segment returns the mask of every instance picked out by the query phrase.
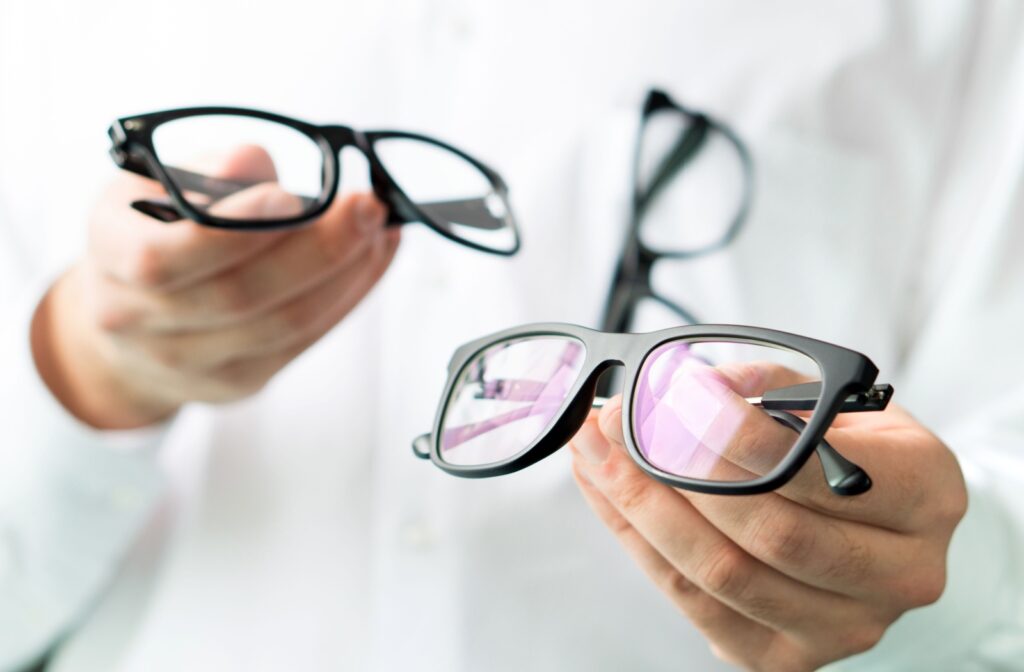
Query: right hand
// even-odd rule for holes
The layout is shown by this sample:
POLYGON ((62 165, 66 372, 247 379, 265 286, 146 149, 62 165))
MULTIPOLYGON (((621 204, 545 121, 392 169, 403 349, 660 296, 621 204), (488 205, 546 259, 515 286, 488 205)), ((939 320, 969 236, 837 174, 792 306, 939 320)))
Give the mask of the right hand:
MULTIPOLYGON (((398 229, 385 229, 386 208, 369 193, 339 197, 322 217, 299 228, 265 232, 233 231, 203 227, 189 221, 165 224, 130 209, 131 201, 165 196, 160 184, 124 171, 114 180, 95 207, 90 224, 90 243, 87 255, 56 283, 38 309, 32 327, 33 350, 40 374, 67 409, 86 423, 102 429, 139 427, 160 421, 188 401, 224 402, 250 395, 342 319, 365 296, 387 268, 399 243, 398 229)), ((264 185, 234 195, 217 204, 214 215, 245 217, 256 209, 264 214, 282 208, 287 216, 292 197, 264 185)), ((244 147, 221 159, 211 175, 239 179, 273 176, 271 159, 260 148, 244 147)))

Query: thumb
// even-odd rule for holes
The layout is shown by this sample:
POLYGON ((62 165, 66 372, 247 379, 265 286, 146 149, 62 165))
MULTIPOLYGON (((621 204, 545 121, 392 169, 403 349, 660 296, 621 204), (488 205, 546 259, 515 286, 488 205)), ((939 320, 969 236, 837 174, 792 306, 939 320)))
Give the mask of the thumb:
POLYGON ((598 425, 606 440, 619 446, 624 446, 624 441, 622 419, 622 399, 621 394, 612 397, 605 403, 598 416, 598 425))
POLYGON ((210 215, 223 218, 261 220, 282 219, 301 215, 306 208, 302 198, 284 190, 277 182, 264 182, 239 191, 219 200, 208 209, 210 215))

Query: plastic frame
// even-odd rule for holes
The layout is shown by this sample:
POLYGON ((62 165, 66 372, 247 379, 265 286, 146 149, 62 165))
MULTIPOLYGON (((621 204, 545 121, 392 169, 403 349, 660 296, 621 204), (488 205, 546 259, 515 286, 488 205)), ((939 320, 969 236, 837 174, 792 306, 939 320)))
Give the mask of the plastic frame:
POLYGON ((724 248, 736 238, 747 218, 752 202, 754 178, 753 161, 745 144, 729 126, 710 116, 677 103, 664 91, 653 89, 648 92, 643 106, 633 156, 632 177, 633 193, 627 232, 606 300, 600 327, 607 332, 625 332, 630 330, 637 303, 642 299, 654 300, 679 315, 687 323, 694 324, 700 322, 688 309, 654 291, 651 282, 652 268, 657 261, 664 258, 685 259, 699 257, 724 248), (660 191, 668 187, 670 182, 700 150, 711 131, 719 133, 736 149, 742 167, 744 182, 743 192, 734 217, 721 237, 705 246, 685 251, 660 251, 645 245, 640 234, 644 214, 648 205, 660 191), (690 124, 670 151, 646 190, 640 189, 639 168, 644 131, 651 115, 664 110, 672 110, 690 119, 690 124))
MULTIPOLYGON (((437 139, 414 133, 392 130, 360 131, 341 125, 317 125, 265 111, 232 107, 195 107, 156 112, 120 118, 107 130, 112 143, 110 155, 119 167, 159 181, 167 192, 170 202, 140 201, 132 204, 140 211, 166 222, 187 218, 206 226, 239 230, 265 230, 299 225, 322 215, 337 195, 340 178, 339 153, 346 147, 355 147, 366 157, 370 166, 370 182, 377 197, 389 206, 389 225, 422 222, 450 240, 480 251, 506 256, 514 255, 520 249, 520 235, 508 197, 508 187, 496 171, 459 149, 437 139), (153 143, 153 133, 161 124, 185 118, 205 115, 230 115, 260 119, 284 125, 306 135, 320 148, 323 159, 323 187, 319 198, 310 203, 310 209, 295 217, 269 220, 225 219, 202 212, 187 201, 169 171, 175 171, 181 176, 189 172, 163 166, 153 143), (390 175, 374 149, 377 140, 406 138, 434 145, 455 154, 470 163, 486 177, 508 208, 505 222, 513 234, 512 248, 494 248, 456 236, 446 222, 431 216, 409 198, 390 175)), ((191 174, 213 190, 241 183, 191 174)))
POLYGON ((625 367, 623 398, 623 432, 627 450, 636 463, 653 478, 677 488, 715 494, 746 495, 769 492, 782 486, 798 472, 813 452, 818 451, 829 487, 838 495, 857 495, 871 488, 871 477, 824 442, 824 435, 839 412, 884 410, 893 392, 890 385, 873 385, 879 370, 865 355, 833 344, 780 331, 737 325, 691 325, 642 334, 606 333, 571 324, 545 323, 513 327, 475 340, 457 348, 448 367, 448 376, 431 433, 414 442, 414 451, 448 473, 461 477, 484 478, 509 474, 523 469, 554 453, 571 439, 586 420, 596 398, 598 381, 606 370, 616 365, 625 367), (777 347, 801 353, 815 361, 823 374, 819 386, 800 385, 782 390, 794 390, 794 395, 782 395, 774 408, 765 404, 765 412, 801 434, 790 452, 771 473, 747 482, 718 482, 681 477, 661 470, 648 462, 639 452, 632 426, 633 397, 636 381, 646 358, 663 343, 682 340, 699 341, 711 340, 777 347), (548 429, 521 452, 503 461, 481 466, 454 465, 445 461, 439 452, 442 424, 452 393, 463 370, 479 352, 505 341, 540 336, 559 336, 577 339, 586 347, 583 369, 548 429), (809 403, 816 409, 808 422, 782 409, 805 410, 809 403), (816 398, 807 399, 805 392, 817 390, 816 398))

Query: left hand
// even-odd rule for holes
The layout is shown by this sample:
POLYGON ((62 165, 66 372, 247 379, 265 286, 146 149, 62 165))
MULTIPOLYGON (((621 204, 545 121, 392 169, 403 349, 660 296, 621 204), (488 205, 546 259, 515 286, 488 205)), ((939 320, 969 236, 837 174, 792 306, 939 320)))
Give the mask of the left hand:
POLYGON ((886 412, 841 415, 826 438, 844 456, 863 467, 873 477, 873 489, 859 496, 843 497, 831 494, 813 457, 789 484, 772 493, 753 496, 710 495, 675 489, 658 482, 637 468, 623 444, 621 399, 617 397, 590 418, 570 443, 574 457, 574 475, 586 500, 650 578, 703 632, 717 656, 751 670, 796 672, 811 669, 874 647, 889 626, 905 611, 935 602, 944 591, 947 549, 953 532, 966 510, 966 488, 957 461, 948 448, 903 410, 891 404, 886 412))

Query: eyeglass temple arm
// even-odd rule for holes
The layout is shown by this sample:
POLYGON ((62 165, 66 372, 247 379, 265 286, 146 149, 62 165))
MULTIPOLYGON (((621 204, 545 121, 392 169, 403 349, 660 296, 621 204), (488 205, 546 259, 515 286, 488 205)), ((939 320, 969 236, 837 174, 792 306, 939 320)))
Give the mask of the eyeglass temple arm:
MULTIPOLYGON (((487 197, 420 202, 415 205, 422 211, 439 221, 454 222, 468 227, 486 230, 499 230, 505 226, 504 218, 495 216, 489 207, 487 197)), ((210 204, 263 182, 257 181, 234 180, 209 176, 173 166, 164 166, 164 170, 180 190, 202 194, 211 198, 210 204)), ((167 197, 134 201, 130 205, 140 212, 164 222, 180 221, 184 217, 167 197)), ((114 147, 110 152, 120 167, 147 177, 153 177, 146 163, 137 154, 114 147)), ((317 199, 296 195, 302 204, 303 211, 310 210, 317 203, 317 199)), ((392 219, 393 223, 404 223, 404 218, 392 219)))
MULTIPOLYGON (((816 452, 819 458, 828 487, 834 494, 845 497, 858 495, 868 491, 872 486, 872 481, 869 475, 860 467, 843 456, 823 438, 816 445, 816 452)), ((807 423, 797 416, 784 411, 766 409, 766 413, 770 414, 777 422, 801 434, 807 423)))
MULTIPOLYGON (((499 230, 505 226, 504 220, 491 214, 485 198, 470 198, 441 201, 434 201, 415 204, 421 211, 439 221, 452 221, 464 226, 482 230, 499 230)), ((212 196, 210 205, 230 195, 259 184, 259 182, 245 183, 203 176, 182 169, 166 168, 180 189, 212 196)), ((169 198, 156 198, 135 201, 131 203, 132 208, 165 222, 179 221, 183 218, 169 198)), ((303 211, 311 210, 317 203, 317 199, 295 195, 301 202, 303 211)), ((410 220, 400 217, 389 219, 393 223, 405 223, 410 220)))
MULTIPOLYGON (((814 411, 820 397, 821 382, 812 382, 769 390, 760 397, 749 397, 747 401, 766 410, 814 411)), ((862 392, 851 393, 844 400, 838 412, 866 412, 881 411, 886 408, 893 394, 893 387, 889 384, 876 384, 862 392)))
MULTIPOLYGON (((821 382, 812 382, 768 390, 761 397, 747 397, 746 401, 752 405, 768 410, 793 411, 813 411, 818 403, 821 391, 821 382)), ((504 379, 486 381, 476 398, 512 401, 534 401, 545 384, 540 381, 504 379)), ((886 408, 893 394, 893 387, 888 384, 876 384, 864 392, 852 393, 845 398, 839 412, 843 413, 881 411, 886 408)), ((593 406, 599 409, 608 400, 604 397, 596 397, 593 406)))

